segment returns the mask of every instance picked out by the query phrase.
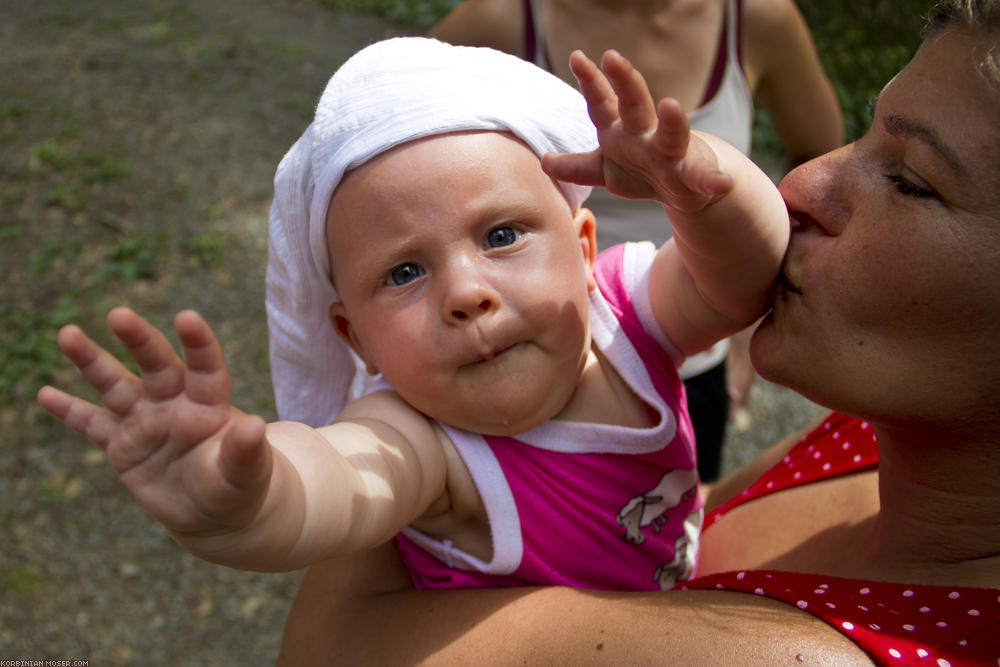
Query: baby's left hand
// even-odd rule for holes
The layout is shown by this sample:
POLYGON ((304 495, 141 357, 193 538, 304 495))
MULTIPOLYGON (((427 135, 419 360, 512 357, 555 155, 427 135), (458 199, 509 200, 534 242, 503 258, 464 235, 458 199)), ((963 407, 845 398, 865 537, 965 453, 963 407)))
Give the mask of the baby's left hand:
POLYGON ((719 170, 716 154, 704 138, 691 132, 687 118, 676 100, 668 97, 655 106, 645 80, 629 61, 615 51, 607 51, 602 58, 603 72, 579 50, 570 57, 570 65, 588 105, 589 114, 598 132, 600 148, 585 154, 550 154, 543 157, 542 166, 546 173, 556 179, 585 185, 604 186, 612 193, 623 197, 654 199, 677 211, 696 212, 709 205, 732 188, 733 178, 719 170))

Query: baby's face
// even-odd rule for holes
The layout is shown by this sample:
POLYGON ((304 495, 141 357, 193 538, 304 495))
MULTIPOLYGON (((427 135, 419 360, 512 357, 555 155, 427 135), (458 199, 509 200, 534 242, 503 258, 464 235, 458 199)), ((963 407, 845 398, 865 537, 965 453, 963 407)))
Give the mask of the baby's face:
POLYGON ((403 398, 423 413, 453 426, 489 434, 522 433, 556 416, 572 396, 589 351, 588 292, 592 287, 593 219, 585 209, 574 216, 557 186, 542 172, 538 158, 529 148, 509 135, 494 131, 443 135, 402 144, 347 174, 331 198, 327 234, 334 281, 342 301, 330 309, 334 325, 374 372, 379 370, 403 398))

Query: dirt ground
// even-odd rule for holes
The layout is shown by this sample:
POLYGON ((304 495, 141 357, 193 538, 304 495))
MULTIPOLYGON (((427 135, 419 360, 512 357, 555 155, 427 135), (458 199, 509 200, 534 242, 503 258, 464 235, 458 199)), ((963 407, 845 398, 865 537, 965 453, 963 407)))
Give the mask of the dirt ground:
MULTIPOLYGON (((184 553, 135 505, 97 451, 35 408, 33 397, 40 383, 53 381, 71 390, 83 390, 69 366, 59 360, 53 337, 59 324, 75 320, 107 344, 103 315, 113 305, 127 303, 164 328, 180 308, 195 307, 216 327, 234 374, 233 403, 273 419, 263 298, 267 213, 274 167, 308 122, 312 106, 333 69, 363 44, 406 30, 371 17, 341 13, 296 0, 133 1, 122 0, 4 0, 0 14, 0 434, 0 659, 82 659, 93 665, 172 664, 189 665, 272 664, 278 651, 281 629, 300 574, 261 575, 212 566, 184 553)), ((729 468, 816 413, 816 408, 769 384, 756 385, 746 424, 732 433, 724 459, 729 468)))

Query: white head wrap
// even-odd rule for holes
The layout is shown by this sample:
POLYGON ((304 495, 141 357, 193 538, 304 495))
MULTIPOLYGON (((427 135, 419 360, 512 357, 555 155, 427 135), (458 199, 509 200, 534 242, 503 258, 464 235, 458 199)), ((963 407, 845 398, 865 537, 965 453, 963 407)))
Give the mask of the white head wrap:
MULTIPOLYGON (((325 229, 329 201, 344 173, 393 147, 418 138, 457 131, 480 130, 510 131, 540 156, 548 152, 582 152, 594 149, 598 143, 582 97, 575 89, 532 64, 491 49, 452 46, 431 39, 411 37, 386 40, 363 49, 347 61, 331 78, 318 104, 314 120, 280 162, 274 180, 275 191, 269 219, 269 258, 266 283, 266 304, 270 337, 271 372, 279 417, 316 426, 330 424, 346 402, 362 393, 371 379, 328 320, 329 305, 338 300, 331 277, 325 229)), ((579 207, 591 188, 560 184, 573 210, 579 207)))

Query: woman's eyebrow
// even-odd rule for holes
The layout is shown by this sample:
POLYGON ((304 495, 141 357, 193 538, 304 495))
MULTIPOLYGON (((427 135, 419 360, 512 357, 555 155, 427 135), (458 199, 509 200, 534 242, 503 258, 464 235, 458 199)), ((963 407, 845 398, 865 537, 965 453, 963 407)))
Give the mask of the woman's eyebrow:
POLYGON ((885 117, 883 125, 887 132, 892 135, 904 138, 914 138, 922 141, 935 150, 954 171, 964 175, 967 171, 955 151, 948 146, 934 129, 914 120, 904 116, 891 114, 885 117))

